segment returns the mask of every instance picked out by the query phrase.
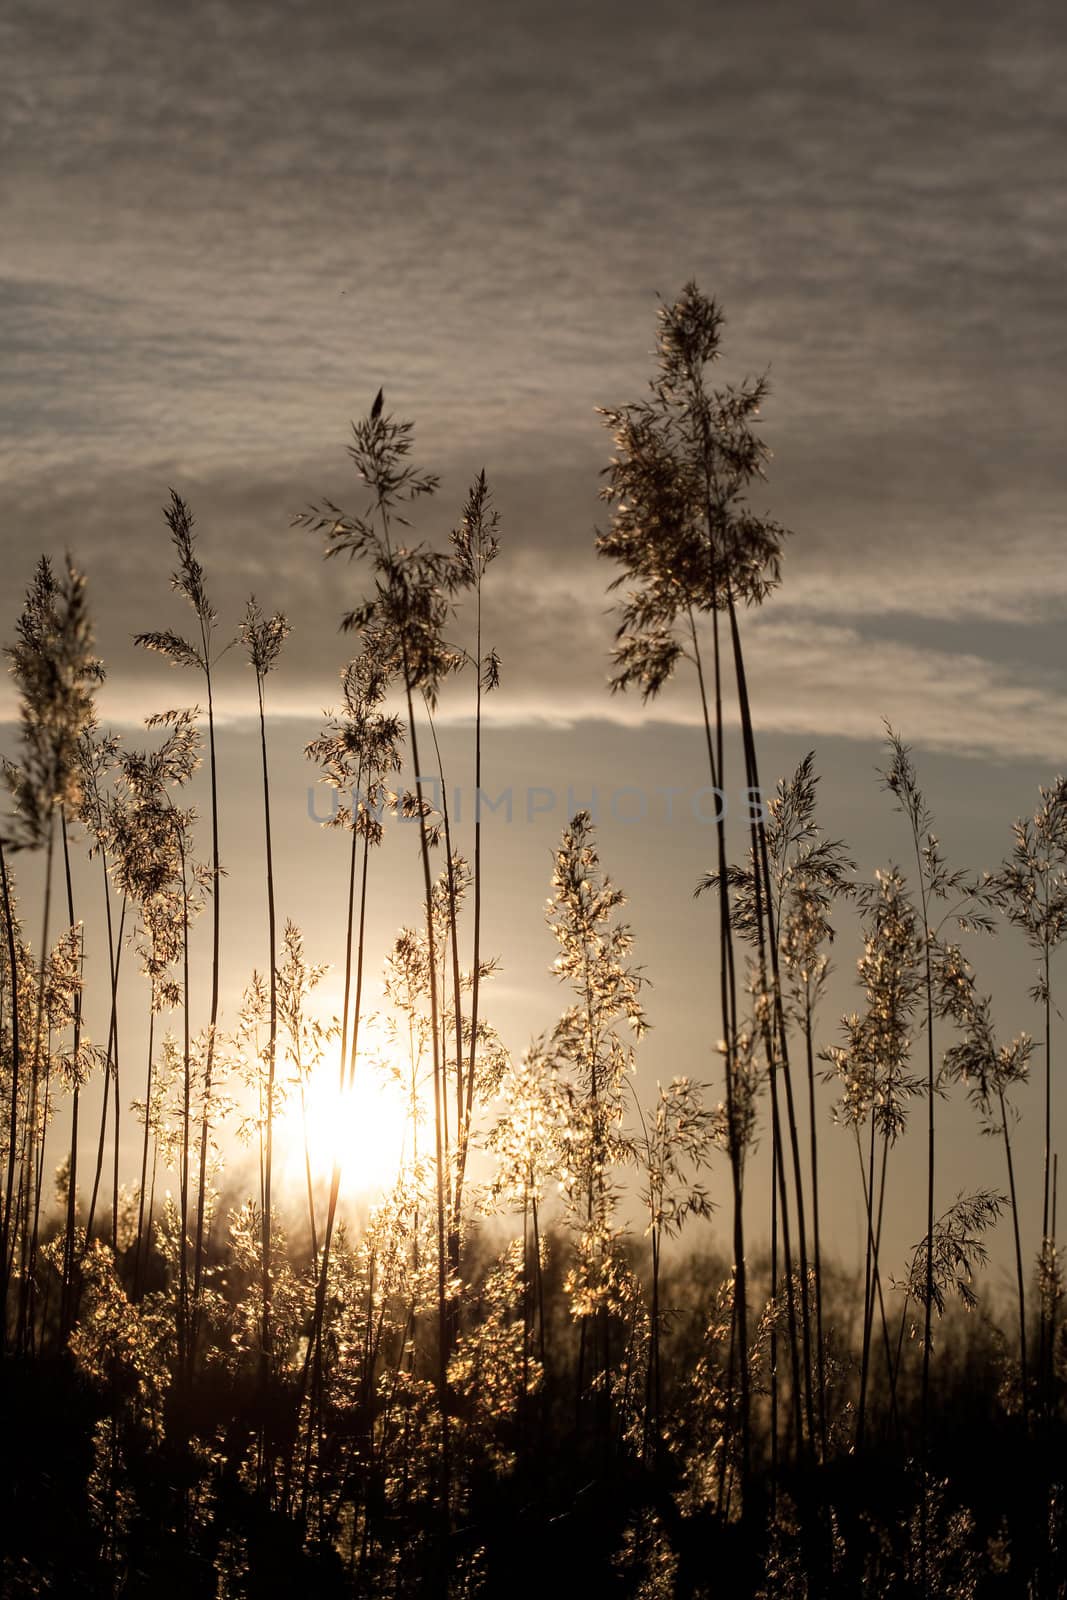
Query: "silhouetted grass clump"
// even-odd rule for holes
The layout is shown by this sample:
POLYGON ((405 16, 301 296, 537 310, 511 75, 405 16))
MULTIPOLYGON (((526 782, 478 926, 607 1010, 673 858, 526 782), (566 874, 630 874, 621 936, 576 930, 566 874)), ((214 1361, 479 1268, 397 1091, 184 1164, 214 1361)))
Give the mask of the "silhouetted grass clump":
MULTIPOLYGON (((38 565, 8 655, 22 714, 0 844, 0 1160, 2 1207, 5 1594, 242 1595, 994 1596, 1064 1594, 1064 1378, 1053 1099, 1056 952, 1067 933, 1067 783, 1056 778, 997 870, 972 875, 945 862, 909 748, 890 730, 884 784, 903 818, 871 883, 821 825, 812 755, 730 836, 720 816, 711 863, 694 863, 694 889, 707 907, 708 992, 691 996, 707 1044, 666 1083, 638 1090, 647 978, 588 813, 571 818, 555 851, 546 916, 561 1009, 514 1055, 494 1029, 482 819, 451 815, 437 723, 444 696, 470 713, 466 773, 480 791, 487 752, 483 702, 499 683, 490 570, 505 543, 484 472, 444 544, 417 535, 409 522, 440 490, 380 391, 350 442, 357 509, 324 501, 294 520, 349 563, 341 703, 305 751, 339 801, 328 825, 347 839, 338 882, 344 949, 315 951, 284 912, 272 823, 269 694, 290 626, 250 597, 242 620, 219 621, 187 504, 173 491, 165 515, 194 633, 141 632, 137 642, 192 673, 206 701, 149 716, 144 750, 99 727, 94 693, 101 680, 81 573, 38 565), (235 644, 253 669, 262 795, 262 931, 237 1017, 223 1015, 221 909, 225 857, 215 719, 215 668, 235 644), (379 1071, 403 1106, 395 1172, 358 1226, 341 1202, 349 1110, 379 1071), (1020 932, 1032 951, 1042 1040, 999 1037, 967 943, 1001 923, 1020 932), (385 1011, 368 1012, 369 934, 385 871, 387 812, 414 822, 422 890, 384 965, 385 1011), (833 1119, 855 1149, 864 1259, 851 1271, 827 1258, 820 1188, 832 1136, 820 1123, 821 1082, 833 1085, 833 1119), (947 1098, 967 1099, 1002 1154, 1004 1185, 946 1194, 937 1144, 947 1098), (888 1172, 914 1126, 925 1143, 924 1230, 906 1261, 887 1261, 888 1172), (1013 1094, 1043 1059, 1044 1150, 1041 1227, 1019 1210, 1013 1094), (856 1010, 838 1021, 824 1015, 831 942, 845 927, 859 934, 856 1010), (1001 1319, 981 1275, 991 1227, 1011 1225, 1016 1297, 1001 1319), (25 849, 44 854, 38 944, 31 945, 12 864, 25 849), (72 851, 100 861, 101 897, 76 903, 72 851), (298 1205, 280 1205, 280 1140, 303 1164, 298 1205), (186 794, 207 747, 210 811, 202 825, 186 794), (101 1122, 86 1144, 80 1097, 91 1078, 101 1081, 101 1122), (340 1016, 320 1007, 326 955, 344 978, 340 1016), (144 978, 141 1025, 128 1024, 124 960, 144 978), (141 1126, 130 1172, 121 1172, 120 1137, 129 1111, 141 1126), (759 1137, 770 1145, 769 1183, 759 1192, 750 1156, 759 1137), (251 1182, 224 1173, 238 1143, 249 1149, 251 1182), (324 1167, 315 1132, 322 1106, 335 1133, 324 1167)), ((769 455, 755 430, 767 382, 713 386, 724 319, 692 283, 659 311, 657 367, 645 400, 603 411, 614 441, 597 544, 622 591, 611 688, 654 698, 674 675, 691 682, 710 783, 762 792, 754 710, 748 694, 747 616, 779 587, 786 531, 751 506, 769 455)))

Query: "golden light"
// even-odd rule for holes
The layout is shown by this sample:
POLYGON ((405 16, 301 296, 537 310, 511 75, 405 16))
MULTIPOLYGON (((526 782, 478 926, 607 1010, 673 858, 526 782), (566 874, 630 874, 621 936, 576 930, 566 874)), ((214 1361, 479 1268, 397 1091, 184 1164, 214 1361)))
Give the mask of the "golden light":
POLYGON ((351 1085, 341 1092, 337 1057, 332 1052, 317 1063, 301 1087, 295 1082, 288 1084, 285 1106, 275 1125, 275 1143, 280 1155, 283 1180, 291 1186, 306 1187, 306 1163, 310 1165, 313 1186, 328 1183, 336 1160, 341 1168, 341 1193, 351 1197, 373 1195, 392 1185, 402 1164, 411 1154, 410 1120, 402 1089, 382 1067, 380 1043, 376 1037, 359 1055, 351 1085))

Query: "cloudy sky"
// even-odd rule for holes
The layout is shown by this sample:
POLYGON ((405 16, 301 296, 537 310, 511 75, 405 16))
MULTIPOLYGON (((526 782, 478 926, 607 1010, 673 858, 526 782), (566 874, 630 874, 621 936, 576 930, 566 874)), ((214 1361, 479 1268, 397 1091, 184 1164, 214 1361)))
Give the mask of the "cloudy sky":
MULTIPOLYGON (((830 831, 849 835, 865 868, 905 848, 872 774, 883 715, 921 750, 946 841, 992 866, 1012 820, 1063 762, 1067 685, 1062 652, 1065 350, 1064 32, 1056 5, 825 3, 496 4, 162 3, 13 1, 0 24, 3 218, 0 252, 0 521, 8 633, 37 553, 70 550, 88 571, 101 648, 112 668, 104 712, 126 724, 177 693, 164 668, 136 658, 131 633, 176 622, 160 506, 171 483, 192 502, 219 611, 236 616, 249 590, 290 615, 294 636, 274 690, 276 763, 293 819, 290 873, 296 912, 333 919, 329 865, 302 807, 307 778, 299 753, 345 654, 334 625, 358 584, 289 520, 311 498, 354 499, 344 451, 348 426, 384 383, 389 409, 415 418, 421 461, 443 477, 420 531, 444 535, 475 472, 485 465, 502 515, 505 552, 493 572, 489 625, 504 655, 494 777, 560 791, 555 811, 500 833, 503 1009, 516 1041, 552 1021, 531 1013, 532 978, 551 958, 540 919, 550 844, 573 784, 701 783, 688 685, 650 714, 605 693, 608 571, 591 553, 598 481, 609 447, 593 408, 638 398, 649 373, 655 303, 692 277, 726 307, 725 377, 770 369, 765 433, 775 455, 760 505, 792 528, 784 588, 749 629, 755 700, 771 775, 818 748, 830 831)), ((607 818, 604 853, 632 894, 647 967, 665 989, 692 979, 697 915, 687 903, 705 848, 697 825, 622 830, 607 818), (665 862, 676 910, 662 905, 665 862)), ((223 676, 233 808, 231 930, 255 927, 244 882, 248 676, 236 662, 223 676)), ((692 1036, 667 1018, 647 1074, 692 1067, 692 1036)), ((1008 987, 1021 981, 1008 951, 994 962, 1008 987)))

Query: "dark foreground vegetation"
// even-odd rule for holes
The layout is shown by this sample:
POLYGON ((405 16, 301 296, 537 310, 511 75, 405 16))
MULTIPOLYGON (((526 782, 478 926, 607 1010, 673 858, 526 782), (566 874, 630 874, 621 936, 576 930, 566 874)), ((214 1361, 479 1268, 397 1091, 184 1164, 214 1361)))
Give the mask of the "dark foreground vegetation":
MULTIPOLYGON (((514 1059, 491 1026, 492 928, 484 928, 482 821, 449 817, 436 718, 445 693, 470 713, 469 783, 482 785, 483 705, 501 671, 487 628, 500 529, 483 474, 447 543, 425 543, 410 524, 437 487, 380 394, 349 445, 361 500, 355 515, 327 501, 296 520, 347 565, 353 657, 341 673, 341 708, 306 751, 338 798, 331 825, 346 838, 342 1014, 318 1011, 319 967, 277 902, 271 817, 270 687, 289 629, 251 601, 236 631, 216 615, 186 504, 170 496, 174 584, 192 628, 137 636, 193 680, 199 705, 156 715, 139 749, 101 729, 93 703, 101 680, 81 573, 39 563, 8 655, 23 714, 0 850, 0 1184, 3 1276, 4 1592, 13 1596, 916 1595, 1064 1595, 1064 1338, 1052 1108, 1055 956, 1067 930, 1067 783, 1051 782, 996 870, 970 874, 945 862, 908 748, 890 731, 885 771, 888 866, 867 883, 819 823, 810 757, 733 834, 721 819, 698 891, 707 910, 708 996, 693 997, 707 1044, 687 1073, 640 1095, 632 1071, 645 1027, 642 973, 588 814, 575 815, 558 843, 548 911, 564 1013, 514 1059), (226 891, 216 763, 215 666, 236 640, 254 672, 262 750, 263 952, 237 1018, 222 1015, 220 902, 226 891), (342 1207, 343 1139, 325 1173, 313 1172, 307 1108, 327 1077, 340 1105, 376 1053, 404 1094, 408 1129, 397 1177, 358 1228, 342 1207), (367 934, 388 862, 387 813, 412 821, 423 891, 385 966, 388 1016, 369 1047, 367 934), (854 1153, 866 1249, 854 1276, 837 1270, 823 1249, 819 1178, 829 1156, 816 1085, 825 1080, 854 1153), (995 929, 1026 941, 1034 961, 1034 1033, 1001 1038, 971 958, 995 929), (925 1230, 908 1261, 884 1259, 887 1183, 906 1132, 925 1152, 925 1230), (1016 1090, 1033 1070, 1043 1090, 1041 1217, 1017 1205, 1016 1090), (972 1117, 991 1180, 971 1194, 944 1193, 937 1140, 948 1109, 972 1117), (855 1014, 839 1020, 822 1007, 834 921, 860 931, 855 1014), (994 1307, 979 1276, 994 1224, 1011 1240, 1015 1298, 994 1307), (278 1158, 282 1130, 303 1129, 307 1205, 282 1204, 278 1158), (25 850, 44 858, 41 900, 20 905, 14 872, 25 850), (224 1187, 223 1160, 240 1138, 252 1154, 252 1194, 224 1187), (771 1153, 768 1193, 746 1184, 757 1138, 771 1153), (129 966, 144 976, 141 1022, 126 1017, 129 966), (198 820, 187 787, 204 761, 211 798, 198 820), (89 1080, 104 1084, 98 1126, 84 1126, 89 1080), (120 1171, 132 1125, 139 1159, 120 1171), (74 863, 88 851, 95 890, 74 863)), ((718 789, 762 789, 744 650, 745 616, 778 586, 785 531, 751 507, 767 454, 753 429, 766 386, 710 387, 721 315, 692 285, 659 315, 658 366, 645 401, 603 414, 614 440, 598 546, 623 592, 612 687, 652 698, 675 673, 691 679, 708 778, 718 789)))

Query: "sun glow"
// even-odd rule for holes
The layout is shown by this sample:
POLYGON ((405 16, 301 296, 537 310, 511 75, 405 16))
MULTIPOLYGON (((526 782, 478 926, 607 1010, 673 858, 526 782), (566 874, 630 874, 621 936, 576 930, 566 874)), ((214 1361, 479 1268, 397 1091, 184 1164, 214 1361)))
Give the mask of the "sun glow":
POLYGON ((404 1160, 410 1156, 409 1120, 400 1087, 383 1070, 378 1060, 364 1059, 361 1051, 352 1083, 341 1091, 337 1061, 321 1060, 302 1084, 290 1083, 285 1104, 275 1126, 275 1143, 282 1156, 282 1174, 287 1184, 305 1186, 309 1164, 314 1186, 329 1180, 336 1160, 341 1170, 341 1192, 350 1196, 375 1194, 392 1185, 404 1160))

